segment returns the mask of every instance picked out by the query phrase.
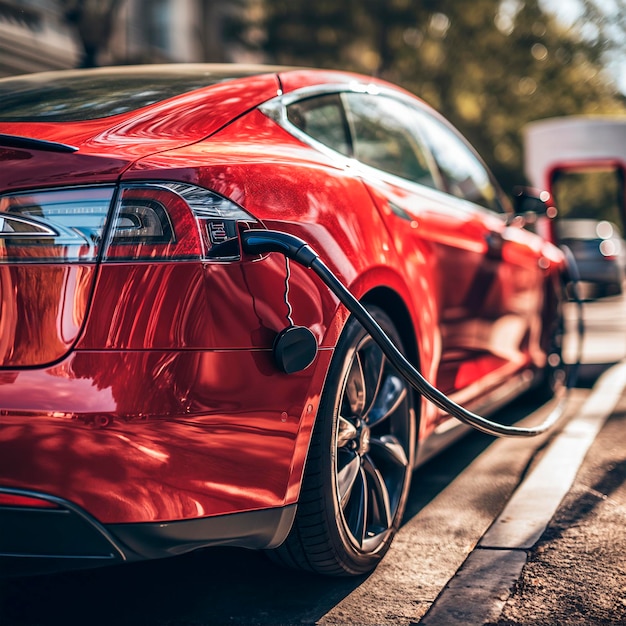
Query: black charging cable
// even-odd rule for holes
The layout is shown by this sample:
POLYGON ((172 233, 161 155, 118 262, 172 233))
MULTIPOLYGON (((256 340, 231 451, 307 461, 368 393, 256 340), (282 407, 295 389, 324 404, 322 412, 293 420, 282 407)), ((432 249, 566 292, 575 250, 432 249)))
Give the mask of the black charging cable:
MULTIPOLYGON (((541 424, 529 428, 504 425, 491 421, 472 412, 457 404, 426 380, 420 372, 408 361, 364 307, 339 280, 305 241, 295 236, 278 231, 264 230, 246 230, 241 233, 243 250, 250 255, 278 252, 307 268, 311 269, 338 298, 343 305, 350 311, 379 346, 390 362, 412 387, 436 406, 463 422, 482 432, 495 436, 531 437, 543 434, 551 428, 562 416, 565 408, 569 389, 574 386, 575 373, 569 376, 563 388, 559 390, 556 406, 541 424)), ((580 303, 577 286, 577 272, 571 252, 565 251, 566 259, 570 270, 569 281, 574 284, 574 298, 580 303)), ((579 349, 582 344, 583 323, 579 308, 579 349)))

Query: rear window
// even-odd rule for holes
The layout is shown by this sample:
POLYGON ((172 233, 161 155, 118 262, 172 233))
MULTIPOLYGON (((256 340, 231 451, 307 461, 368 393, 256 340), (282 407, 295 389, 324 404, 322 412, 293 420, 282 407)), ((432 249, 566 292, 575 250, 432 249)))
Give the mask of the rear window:
POLYGON ((0 121, 64 122, 89 120, 117 115, 150 105, 187 92, 229 80, 259 73, 245 68, 240 69, 224 66, 217 69, 198 66, 145 66, 129 68, 110 68, 40 73, 0 79, 0 121))

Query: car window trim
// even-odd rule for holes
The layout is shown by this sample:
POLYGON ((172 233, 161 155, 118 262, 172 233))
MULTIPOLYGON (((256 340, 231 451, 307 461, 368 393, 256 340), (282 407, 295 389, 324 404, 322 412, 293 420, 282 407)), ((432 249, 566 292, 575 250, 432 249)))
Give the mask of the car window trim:
MULTIPOLYGON (((293 136, 337 162, 345 169, 364 169, 374 173, 381 180, 389 179, 391 183, 412 189, 416 187, 441 193, 467 206, 473 207, 490 215, 499 216, 505 220, 511 217, 513 211, 502 198, 504 194, 489 168, 474 147, 465 139, 461 133, 436 111, 420 105, 420 101, 410 96, 394 90, 370 83, 328 83, 300 88, 277 96, 258 106, 259 110, 273 120, 293 136), (444 180, 436 160, 426 142, 424 144, 434 168, 437 187, 432 187, 386 172, 343 154, 310 136, 292 123, 287 117, 287 107, 295 102, 324 95, 339 94, 344 103, 343 97, 345 93, 367 94, 392 98, 441 122, 462 140, 488 173, 490 182, 496 189, 497 204, 501 207, 501 213, 489 208, 451 194, 446 190, 444 180)), ((421 130, 416 130, 421 137, 421 130)))
POLYGON ((345 110, 347 105, 344 95, 348 93, 365 94, 387 97, 397 100, 408 106, 415 106, 415 102, 409 97, 390 89, 371 84, 359 83, 347 84, 343 83, 309 86, 295 90, 286 94, 280 94, 259 106, 259 110, 273 120, 291 134, 301 141, 337 161, 346 169, 366 169, 366 171, 375 173, 376 177, 384 179, 388 177, 395 184, 408 185, 411 189, 416 186, 420 188, 434 189, 448 195, 443 185, 443 181, 434 158, 425 142, 423 146, 427 153, 434 178, 438 187, 430 187, 390 173, 366 164, 351 156, 346 156, 329 146, 319 141, 299 128, 289 120, 287 110, 290 105, 303 100, 326 95, 339 95, 344 109, 343 114, 349 130, 351 146, 353 151, 354 131, 345 110))

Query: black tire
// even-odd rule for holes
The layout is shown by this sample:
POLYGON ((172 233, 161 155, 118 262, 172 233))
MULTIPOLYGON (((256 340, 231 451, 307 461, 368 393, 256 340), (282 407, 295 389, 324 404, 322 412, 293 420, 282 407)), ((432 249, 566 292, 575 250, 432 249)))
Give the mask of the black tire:
POLYGON ((546 349, 546 363, 533 390, 533 399, 541 401, 548 401, 564 387, 568 375, 567 366, 563 360, 563 347, 565 335, 565 325, 563 303, 566 296, 563 288, 563 295, 557 304, 547 332, 546 349))
MULTIPOLYGON (((332 360, 313 433, 295 522, 286 541, 272 553, 272 558, 284 565, 324 574, 340 576, 365 574, 373 570, 388 549, 401 522, 406 502, 412 470, 416 423, 412 390, 389 363, 379 348, 356 320, 350 318, 343 332, 332 360)), ((369 312, 402 350, 400 338, 389 317, 379 309, 372 307, 369 312)))

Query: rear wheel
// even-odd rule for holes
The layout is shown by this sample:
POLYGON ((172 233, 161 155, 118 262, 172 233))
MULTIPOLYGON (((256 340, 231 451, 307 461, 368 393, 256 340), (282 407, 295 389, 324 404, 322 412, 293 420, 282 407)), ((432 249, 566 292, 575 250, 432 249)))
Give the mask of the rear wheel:
MULTIPOLYGON (((313 435, 295 522, 287 541, 273 553, 275 559, 286 565, 331 575, 355 575, 371 571, 387 551, 402 519, 410 481, 415 433, 415 423, 412 390, 389 363, 378 346, 355 319, 350 319, 347 324, 333 357, 313 435)), ((379 309, 371 307, 370 312, 395 343, 402 349, 400 338, 389 317, 379 309)))

